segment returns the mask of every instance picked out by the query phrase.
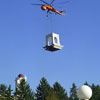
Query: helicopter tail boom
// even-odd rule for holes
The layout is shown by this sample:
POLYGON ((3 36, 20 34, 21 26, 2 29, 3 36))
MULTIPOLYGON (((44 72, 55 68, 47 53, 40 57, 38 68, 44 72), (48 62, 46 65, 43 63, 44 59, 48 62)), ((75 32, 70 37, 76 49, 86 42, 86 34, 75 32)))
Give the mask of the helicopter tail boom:
POLYGON ((61 16, 64 12, 65 11, 60 11, 59 15, 60 14, 61 16))

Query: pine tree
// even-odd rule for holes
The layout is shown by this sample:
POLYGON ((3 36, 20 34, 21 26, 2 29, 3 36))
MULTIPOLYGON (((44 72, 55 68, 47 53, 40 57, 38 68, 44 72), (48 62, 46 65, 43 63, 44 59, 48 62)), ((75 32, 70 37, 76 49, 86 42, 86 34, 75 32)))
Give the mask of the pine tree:
POLYGON ((69 99, 72 100, 79 100, 77 96, 77 88, 74 82, 72 85, 72 88, 70 90, 70 95, 69 99))
POLYGON ((89 86, 90 86, 87 81, 83 84, 89 86))
POLYGON ((46 79, 43 77, 40 81, 40 83, 37 88, 36 90, 36 94, 35 95, 37 100, 46 100, 46 98, 49 94, 51 88, 46 79))
POLYGON ((3 84, 1 84, 0 87, 0 100, 3 100, 7 98, 5 97, 6 95, 7 86, 3 84))
POLYGON ((54 88, 51 88, 50 93, 46 98, 46 100, 59 100, 58 96, 57 95, 53 89, 54 88))
POLYGON ((16 99, 17 100, 34 100, 34 95, 31 89, 30 88, 29 83, 28 85, 24 79, 22 79, 20 83, 17 87, 15 91, 14 95, 16 99))
POLYGON ((7 96, 7 100, 13 100, 14 98, 12 95, 12 91, 14 90, 11 89, 11 85, 10 84, 6 92, 7 96))
POLYGON ((92 91, 92 96, 90 100, 100 100, 100 86, 99 85, 95 86, 93 83, 91 87, 92 91))
POLYGON ((8 88, 6 85, 2 84, 0 86, 0 100, 13 100, 14 98, 12 95, 11 85, 10 84, 8 88))
POLYGON ((53 86, 53 88, 58 97, 59 100, 68 100, 67 92, 65 90, 58 82, 55 82, 53 86))

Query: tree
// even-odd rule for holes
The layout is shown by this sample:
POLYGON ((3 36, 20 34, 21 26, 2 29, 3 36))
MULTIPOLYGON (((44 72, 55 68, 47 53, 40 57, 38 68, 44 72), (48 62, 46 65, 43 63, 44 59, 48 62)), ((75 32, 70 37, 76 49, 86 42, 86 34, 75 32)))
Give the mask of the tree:
POLYGON ((11 89, 11 85, 8 86, 10 87, 8 87, 6 92, 7 96, 7 100, 13 100, 14 98, 12 95, 12 91, 14 90, 11 89))
POLYGON ((89 86, 90 86, 87 81, 83 84, 89 86))
POLYGON ((14 98, 12 95, 12 91, 11 86, 10 84, 8 88, 6 85, 2 84, 0 86, 0 99, 3 100, 13 100, 14 98))
POLYGON ((1 84, 0 87, 0 100, 4 100, 6 97, 5 98, 6 94, 7 86, 3 84, 1 84))
POLYGON ((92 91, 92 96, 90 100, 100 100, 100 86, 99 85, 95 86, 93 83, 91 87, 92 91))
POLYGON ((53 86, 53 88, 58 97, 59 100, 68 100, 67 92, 65 90, 58 82, 55 82, 53 86))
POLYGON ((46 100, 59 100, 58 96, 57 95, 53 89, 54 88, 51 88, 50 93, 46 98, 46 100))
POLYGON ((40 83, 37 88, 36 90, 36 94, 35 95, 37 100, 46 100, 46 97, 49 95, 51 87, 50 86, 45 78, 43 77, 40 81, 40 83))
POLYGON ((30 88, 29 83, 28 85, 24 79, 22 79, 20 83, 20 85, 19 83, 15 91, 14 95, 17 100, 34 100, 34 94, 32 90, 30 88))
POLYGON ((74 82, 72 85, 72 88, 70 90, 70 95, 69 99, 72 100, 79 100, 77 96, 77 88, 74 82))

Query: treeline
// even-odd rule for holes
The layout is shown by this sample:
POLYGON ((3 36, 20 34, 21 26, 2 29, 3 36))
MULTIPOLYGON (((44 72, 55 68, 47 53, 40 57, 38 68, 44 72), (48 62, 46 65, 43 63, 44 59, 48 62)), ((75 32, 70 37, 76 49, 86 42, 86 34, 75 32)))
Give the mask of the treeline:
MULTIPOLYGON (((30 88, 29 84, 26 83, 25 80, 21 80, 21 82, 16 88, 14 91, 11 89, 11 85, 7 86, 3 84, 0 84, 0 100, 79 100, 77 96, 77 87, 74 82, 72 85, 72 88, 70 88, 70 93, 68 94, 70 94, 68 97, 67 91, 59 84, 61 83, 55 82, 52 87, 49 84, 45 78, 43 77, 40 81, 39 85, 37 87, 36 92, 32 92, 34 91, 30 88)), ((89 100, 100 100, 100 85, 93 85, 95 84, 89 85, 87 82, 83 84, 90 86, 93 92, 92 98, 89 100)))

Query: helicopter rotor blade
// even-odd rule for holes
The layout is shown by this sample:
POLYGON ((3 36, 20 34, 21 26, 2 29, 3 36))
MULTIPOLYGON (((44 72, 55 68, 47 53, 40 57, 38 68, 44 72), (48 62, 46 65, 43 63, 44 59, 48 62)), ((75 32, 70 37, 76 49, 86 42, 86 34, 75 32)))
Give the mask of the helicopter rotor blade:
POLYGON ((50 5, 48 3, 42 0, 39 0, 42 2, 48 5, 50 5))
POLYGON ((39 6, 44 4, 31 4, 34 5, 36 5, 39 6))
POLYGON ((65 2, 54 3, 57 4, 65 4, 71 2, 69 1, 63 1, 65 2))
POLYGON ((50 4, 54 4, 52 3, 56 0, 52 0, 50 4))
POLYGON ((63 7, 56 5, 53 6, 57 8, 63 9, 63 7))

